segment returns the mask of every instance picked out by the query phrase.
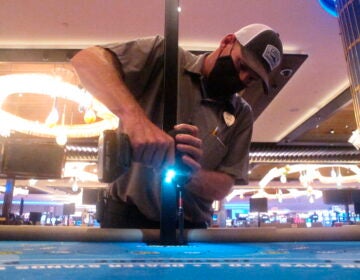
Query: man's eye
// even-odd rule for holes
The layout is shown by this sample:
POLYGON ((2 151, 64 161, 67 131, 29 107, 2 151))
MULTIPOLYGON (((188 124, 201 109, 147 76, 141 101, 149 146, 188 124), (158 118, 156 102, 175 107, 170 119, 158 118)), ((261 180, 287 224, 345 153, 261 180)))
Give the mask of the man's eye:
POLYGON ((249 68, 245 65, 241 63, 239 63, 239 67, 238 67, 240 71, 247 71, 248 69, 249 68))
POLYGON ((252 81, 256 81, 260 80, 260 77, 248 66, 246 64, 240 63, 239 66, 239 71, 245 71, 249 73, 250 73, 251 79, 252 81))
POLYGON ((252 75, 252 80, 255 82, 259 81, 260 80, 261 80, 259 76, 257 75, 252 75))
POLYGON ((256 76, 254 72, 253 74, 253 70, 248 66, 246 64, 240 63, 239 68, 240 71, 245 71, 251 73, 252 76, 256 76))

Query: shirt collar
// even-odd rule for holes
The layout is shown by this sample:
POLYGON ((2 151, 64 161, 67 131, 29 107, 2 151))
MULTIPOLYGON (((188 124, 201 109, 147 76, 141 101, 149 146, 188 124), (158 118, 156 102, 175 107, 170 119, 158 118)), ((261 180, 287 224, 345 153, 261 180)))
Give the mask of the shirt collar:
POLYGON ((184 67, 184 69, 188 72, 201 76, 203 74, 201 73, 205 58, 210 53, 204 53, 200 55, 195 55, 189 52, 186 52, 186 63, 184 67))

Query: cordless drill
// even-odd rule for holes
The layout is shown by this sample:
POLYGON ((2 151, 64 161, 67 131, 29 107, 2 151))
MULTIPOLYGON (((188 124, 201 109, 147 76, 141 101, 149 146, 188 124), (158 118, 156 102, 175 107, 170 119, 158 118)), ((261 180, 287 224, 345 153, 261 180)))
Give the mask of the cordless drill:
MULTIPOLYGON (((131 167, 132 155, 132 150, 129 138, 127 134, 113 130, 106 130, 99 136, 98 149, 98 178, 100 182, 106 183, 110 183, 114 181, 127 171, 131 167)), ((190 168, 183 163, 181 158, 183 154, 176 151, 175 156, 175 163, 174 170, 176 170, 176 176, 177 184, 182 185, 188 181, 191 175, 190 168)), ((180 131, 172 130, 167 133, 175 139, 177 134, 186 134, 186 131, 180 131)))

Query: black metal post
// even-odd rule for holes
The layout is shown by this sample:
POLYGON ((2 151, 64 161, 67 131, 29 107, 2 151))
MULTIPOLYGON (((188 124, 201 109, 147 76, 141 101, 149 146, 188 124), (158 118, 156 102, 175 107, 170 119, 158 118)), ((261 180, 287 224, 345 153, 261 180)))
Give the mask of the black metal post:
POLYGON ((21 198, 19 210, 19 215, 22 216, 23 215, 24 205, 24 200, 25 199, 21 198))
MULTIPOLYGON (((164 124, 163 129, 167 132, 172 130, 177 121, 177 106, 178 84, 178 4, 178 0, 165 0, 165 47, 164 76, 164 117, 163 115, 164 124)), ((177 209, 177 186, 175 182, 171 182, 170 184, 162 184, 161 197, 160 235, 160 243, 163 245, 177 245, 176 231, 177 209)))
POLYGON ((178 75, 178 37, 179 15, 178 8, 179 4, 179 0, 165 0, 165 37, 164 70, 164 114, 163 118, 164 120, 163 129, 168 132, 172 130, 174 125, 177 123, 177 98, 179 90, 178 75))

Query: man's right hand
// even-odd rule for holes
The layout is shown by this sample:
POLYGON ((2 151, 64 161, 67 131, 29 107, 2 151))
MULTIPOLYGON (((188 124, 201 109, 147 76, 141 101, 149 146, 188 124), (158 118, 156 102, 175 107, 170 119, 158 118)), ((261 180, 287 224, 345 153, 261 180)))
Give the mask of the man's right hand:
POLYGON ((173 165, 175 161, 175 144, 174 139, 151 122, 141 110, 135 114, 123 117, 121 121, 122 129, 124 133, 128 134, 131 143, 134 161, 156 169, 161 169, 168 165, 173 165))

